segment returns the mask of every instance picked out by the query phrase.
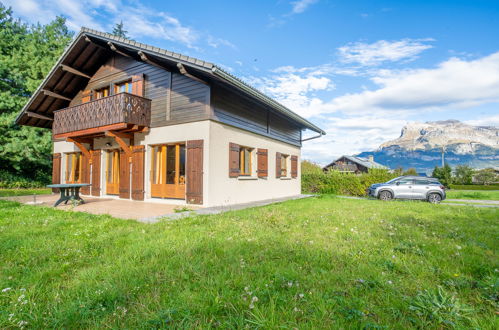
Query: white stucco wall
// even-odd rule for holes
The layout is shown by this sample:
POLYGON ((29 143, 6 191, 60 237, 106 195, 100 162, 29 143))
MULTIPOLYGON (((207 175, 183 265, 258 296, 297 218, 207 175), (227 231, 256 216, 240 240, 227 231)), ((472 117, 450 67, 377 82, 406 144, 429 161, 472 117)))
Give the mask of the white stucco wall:
POLYGON ((209 146, 211 151, 210 158, 208 182, 205 183, 209 188, 206 201, 209 206, 219 206, 298 195, 301 193, 300 166, 298 166, 298 178, 290 178, 291 166, 290 157, 288 157, 288 178, 282 179, 276 177, 276 152, 297 156, 300 163, 300 148, 295 146, 216 122, 211 122, 209 146), (249 180, 245 178, 229 178, 229 146, 230 142, 256 149, 252 154, 253 160, 253 178, 249 180), (256 148, 268 149, 268 178, 257 178, 256 174, 257 164, 256 148))
POLYGON ((185 142, 189 140, 204 140, 203 161, 203 199, 206 204, 206 197, 209 193, 207 184, 209 169, 209 145, 210 121, 206 120, 207 121, 202 121, 176 125, 152 128, 146 133, 135 134, 135 145, 143 145, 146 147, 145 162, 145 199, 151 199, 150 175, 151 163, 151 154, 152 150, 151 145, 168 143, 185 142))
MULTIPOLYGON (((204 140, 203 161, 203 206, 219 206, 263 200, 297 195, 301 193, 300 166, 298 166, 298 178, 290 178, 291 167, 290 156, 287 161, 288 178, 276 178, 276 152, 298 157, 298 165, 301 160, 299 147, 265 137, 220 123, 206 120, 197 122, 153 128, 146 133, 135 134, 135 145, 145 145, 145 200, 162 201, 151 197, 150 177, 151 159, 151 145, 182 142, 199 139, 204 140), (231 142, 254 149, 252 156, 253 172, 251 177, 229 178, 229 146, 231 142), (255 151, 259 148, 268 149, 268 178, 257 178, 257 156, 255 151)), ((80 151, 74 144, 58 140, 54 145, 54 153, 62 153, 61 170, 62 183, 65 179, 66 153, 80 151)), ((94 148, 106 150, 119 148, 118 144, 110 137, 94 139, 94 148), (111 146, 106 146, 107 142, 111 146)), ((106 153, 104 151, 101 157, 101 186, 102 196, 105 196, 105 177, 106 153)), ((182 204, 186 201, 174 200, 167 201, 182 204)))

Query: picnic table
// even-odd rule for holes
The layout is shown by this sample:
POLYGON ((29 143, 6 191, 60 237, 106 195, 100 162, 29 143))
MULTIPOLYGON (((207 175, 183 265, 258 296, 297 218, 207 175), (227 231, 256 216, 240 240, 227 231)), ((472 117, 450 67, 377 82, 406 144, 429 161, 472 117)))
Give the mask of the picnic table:
POLYGON ((66 205, 69 200, 76 200, 82 203, 85 203, 83 199, 79 196, 79 191, 81 187, 91 186, 89 185, 91 184, 50 184, 52 185, 47 185, 47 187, 52 188, 56 188, 60 190, 60 197, 53 206, 56 207, 62 202, 65 202, 66 205))

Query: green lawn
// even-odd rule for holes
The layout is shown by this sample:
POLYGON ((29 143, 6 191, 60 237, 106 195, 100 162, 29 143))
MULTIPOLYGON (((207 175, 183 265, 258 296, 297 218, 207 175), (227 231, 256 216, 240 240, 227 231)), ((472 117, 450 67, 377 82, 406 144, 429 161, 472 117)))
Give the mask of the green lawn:
POLYGON ((31 195, 38 195, 49 194, 51 193, 51 189, 45 188, 36 188, 32 189, 0 189, 0 197, 14 196, 31 195))
POLYGON ((491 191, 482 191, 462 190, 446 190, 447 198, 452 199, 466 199, 487 200, 499 200, 499 190, 491 191))
POLYGON ((409 202, 382 202, 375 200, 349 200, 325 196, 217 215, 202 216, 150 225, 103 216, 66 212, 0 200, 0 328, 12 328, 24 325, 35 328, 202 328, 211 327, 234 328, 361 328, 365 329, 450 328, 497 328, 499 264, 498 258, 499 210, 409 202))

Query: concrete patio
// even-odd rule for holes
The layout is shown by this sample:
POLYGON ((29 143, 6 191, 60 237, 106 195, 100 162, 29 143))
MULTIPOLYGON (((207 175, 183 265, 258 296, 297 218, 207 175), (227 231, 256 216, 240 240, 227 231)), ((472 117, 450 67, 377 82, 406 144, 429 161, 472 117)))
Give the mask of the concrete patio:
MULTIPOLYGON (((146 223, 155 223, 163 219, 167 219, 172 220, 195 215, 204 215, 217 214, 229 211, 241 210, 247 208, 263 206, 286 201, 311 197, 314 195, 306 195, 303 194, 299 195, 286 197, 232 205, 209 207, 204 208, 190 205, 186 206, 175 204, 169 204, 162 202, 149 202, 117 199, 111 198, 98 198, 82 196, 86 204, 72 205, 69 201, 67 205, 63 203, 55 208, 62 210, 70 210, 100 215, 104 214, 123 219, 132 219, 146 223), (180 209, 185 207, 189 209, 187 212, 175 212, 175 209, 180 209)), ((52 194, 50 195, 35 195, 7 197, 0 198, 6 200, 16 201, 24 204, 40 206, 53 207, 54 203, 58 200, 60 194, 52 194)))
MULTIPOLYGON (((56 209, 65 210, 70 210, 82 212, 86 212, 99 215, 104 214, 119 218, 140 220, 146 218, 157 218, 175 213, 175 209, 181 208, 184 206, 157 202, 150 202, 126 200, 107 198, 97 198, 82 196, 86 203, 74 206, 69 202, 65 205, 64 203, 60 204, 56 209)), ((49 195, 39 195, 35 196, 31 195, 25 196, 6 197, 1 199, 16 201, 26 204, 53 207, 54 203, 58 200, 60 194, 51 194, 49 195)), ((200 209, 198 207, 189 205, 188 208, 192 210, 200 209)))

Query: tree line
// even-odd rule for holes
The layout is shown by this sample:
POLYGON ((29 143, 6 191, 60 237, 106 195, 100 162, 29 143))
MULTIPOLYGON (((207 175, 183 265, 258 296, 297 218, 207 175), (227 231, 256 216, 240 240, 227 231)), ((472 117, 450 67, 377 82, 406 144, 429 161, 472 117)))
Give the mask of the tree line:
MULTIPOLYGON (((0 187, 11 186, 19 186, 26 187, 43 185, 51 181, 51 155, 52 151, 51 130, 17 125, 14 122, 17 115, 52 67, 74 36, 73 32, 68 29, 65 18, 57 17, 48 24, 29 24, 14 17, 12 9, 5 7, 0 1, 0 187)), ((115 25, 112 34, 127 38, 127 33, 122 22, 115 25)))

